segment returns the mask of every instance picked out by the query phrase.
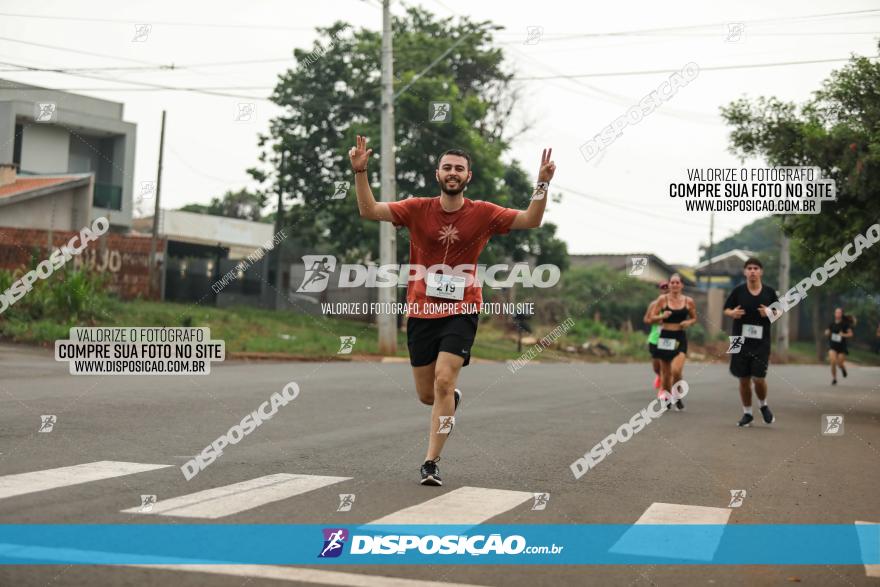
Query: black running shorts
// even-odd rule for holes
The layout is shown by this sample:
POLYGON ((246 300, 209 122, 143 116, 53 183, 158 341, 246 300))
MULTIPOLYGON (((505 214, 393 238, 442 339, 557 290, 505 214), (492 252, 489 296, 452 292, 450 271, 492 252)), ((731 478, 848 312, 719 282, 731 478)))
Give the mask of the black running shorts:
POLYGON ((740 352, 731 354, 730 369, 731 374, 738 378, 744 378, 748 377, 757 378, 765 378, 770 358, 770 346, 764 348, 750 349, 743 348, 740 352))
POLYGON ((847 342, 845 340, 840 342, 829 342, 830 349, 840 354, 848 354, 847 342))
POLYGON ((663 361, 670 362, 680 353, 687 354, 687 337, 684 330, 670 331, 663 329, 658 340, 657 349, 653 357, 663 361), (661 343, 660 339, 669 339, 674 340, 675 349, 664 349, 660 348, 661 343))
POLYGON ((407 322, 407 338, 411 365, 415 367, 428 365, 436 360, 440 351, 452 353, 463 358, 465 366, 469 364, 471 348, 474 342, 478 325, 478 314, 464 314, 437 318, 409 318, 407 322))
POLYGON ((648 349, 650 356, 654 359, 656 359, 657 348, 656 344, 650 343, 648 343, 648 349))

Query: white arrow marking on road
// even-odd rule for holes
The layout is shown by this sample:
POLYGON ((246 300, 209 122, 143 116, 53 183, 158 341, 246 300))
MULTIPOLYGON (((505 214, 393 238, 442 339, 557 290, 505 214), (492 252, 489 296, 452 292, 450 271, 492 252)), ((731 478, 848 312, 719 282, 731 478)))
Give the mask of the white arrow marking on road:
POLYGON ((168 467, 172 465, 149 464, 109 461, 100 461, 90 463, 26 473, 7 475, 0 478, 0 499, 100 480, 122 476, 168 467))
POLYGON ((688 544, 685 552, 676 549, 676 544, 647 543, 643 534, 628 529, 609 551, 616 553, 704 560, 712 560, 724 531, 716 526, 727 525, 732 509, 700 506, 660 503, 652 503, 635 523, 635 525, 670 525, 674 524, 709 525, 699 545, 688 544), (699 552, 695 552, 695 546, 699 546, 699 552))
MULTIPOLYGON (((871 577, 880 577, 880 564, 867 564, 863 566, 865 566, 866 576, 871 577)), ((855 525, 870 524, 876 524, 871 522, 855 521, 855 525)), ((859 545, 864 549, 867 545, 863 543, 859 545)), ((867 558, 868 553, 864 553, 863 549, 863 556, 867 558)))
POLYGON ((424 502, 398 511, 368 523, 367 525, 428 524, 476 525, 535 498, 533 493, 507 490, 472 487, 462 487, 424 502))
POLYGON ((142 512, 140 506, 122 510, 123 513, 134 513, 153 514, 185 517, 214 519, 238 513, 315 490, 330 485, 351 479, 350 477, 342 477, 284 474, 274 474, 242 482, 206 490, 165 500, 159 499, 149 512, 142 512))

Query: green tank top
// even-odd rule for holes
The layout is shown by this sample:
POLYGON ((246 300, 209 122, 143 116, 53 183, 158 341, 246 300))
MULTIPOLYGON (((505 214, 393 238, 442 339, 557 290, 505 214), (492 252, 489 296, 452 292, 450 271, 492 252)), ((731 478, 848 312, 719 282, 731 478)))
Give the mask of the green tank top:
POLYGON ((656 324, 652 324, 651 330, 648 339, 648 343, 656 345, 659 339, 660 335, 661 329, 660 325, 655 323, 656 324))

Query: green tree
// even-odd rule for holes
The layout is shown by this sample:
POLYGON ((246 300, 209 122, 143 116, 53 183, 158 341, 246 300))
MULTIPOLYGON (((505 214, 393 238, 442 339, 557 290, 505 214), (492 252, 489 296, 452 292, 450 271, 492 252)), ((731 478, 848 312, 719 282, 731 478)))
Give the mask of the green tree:
POLYGON ((557 324, 569 316, 592 318, 597 317, 604 323, 614 328, 622 328, 627 322, 636 329, 644 329, 643 316, 648 304, 658 296, 657 286, 627 276, 624 272, 601 266, 575 268, 563 273, 559 284, 551 289, 517 288, 517 302, 534 301, 538 322, 557 324))
MULTIPOLYGON (((837 201, 824 203, 821 214, 789 216, 783 228, 791 237, 792 259, 810 272, 880 219, 880 147, 880 64, 868 58, 852 57, 844 67, 832 73, 808 102, 800 106, 773 98, 762 97, 753 101, 743 98, 722 108, 722 115, 733 128, 731 135, 731 152, 743 158, 761 158, 774 166, 815 166, 821 168, 823 177, 835 180, 837 201)), ((880 289, 880 245, 862 251, 861 257, 808 296, 807 306, 811 312, 817 355, 821 358, 823 349, 822 325, 830 314, 833 304, 849 295, 864 298, 880 289)), ((796 273, 793 267, 792 274, 795 280, 806 273, 796 273)))
MULTIPOLYGON (((792 215, 786 219, 785 230, 792 238, 792 256, 811 267, 816 267, 880 219, 880 117, 880 63, 861 57, 853 57, 842 69, 833 72, 809 102, 800 106, 764 96, 753 101, 742 98, 722 108, 722 115, 732 128, 730 151, 744 159, 758 157, 775 166, 815 166, 821 168, 824 177, 835 180, 838 201, 824 203, 820 215, 792 215)), ((875 291, 880 287, 880 245, 864 251, 858 261, 846 267, 840 276, 827 282, 828 291, 851 289, 855 286, 875 291)))
MULTIPOLYGON (((770 218, 761 218, 745 226, 736 233, 715 243, 712 248, 712 255, 716 256, 734 249, 741 249, 760 252, 778 249, 781 230, 778 219, 770 218)), ((709 253, 707 244, 700 245, 701 253, 700 261, 707 260, 709 253)))
POLYGON ((214 197, 209 204, 187 204, 179 209, 185 211, 255 221, 266 221, 262 214, 262 209, 265 205, 265 195, 256 194, 243 189, 238 191, 228 191, 221 197, 214 197))
MULTIPOLYGON (((285 224, 293 226, 303 247, 330 251, 349 262, 377 259, 379 223, 361 221, 352 188, 345 199, 333 199, 337 182, 353 182, 347 156, 357 134, 368 136, 374 153, 370 168, 370 180, 378 199, 381 143, 380 138, 380 74, 381 34, 339 22, 328 28, 318 29, 324 41, 316 41, 312 51, 294 50, 299 66, 282 74, 272 97, 284 112, 271 122, 269 133, 260 137, 261 161, 272 172, 255 168, 248 171, 273 192, 281 181, 286 195, 285 224)), ((516 161, 506 165, 500 158, 508 148, 508 121, 517 95, 510 85, 511 75, 502 69, 503 53, 492 45, 493 33, 498 27, 488 22, 440 20, 421 8, 409 7, 404 15, 393 18, 395 90, 395 157, 398 200, 411 195, 425 196, 440 193, 435 181, 436 157, 447 148, 462 147, 472 154, 474 177, 465 195, 524 209, 532 191, 540 153, 535 153, 534 168, 527 173, 516 161), (451 121, 443 124, 428 121, 431 101, 450 102, 452 111, 451 121), (417 75, 439 58, 438 62, 421 76, 417 75)), ((506 237, 491 241, 480 262, 493 262, 506 256, 521 260, 530 253, 545 262, 566 265, 566 246, 554 236, 555 226, 548 223, 535 231, 515 231, 506 237)), ((408 256, 408 234, 398 231, 398 259, 403 262, 408 256)))

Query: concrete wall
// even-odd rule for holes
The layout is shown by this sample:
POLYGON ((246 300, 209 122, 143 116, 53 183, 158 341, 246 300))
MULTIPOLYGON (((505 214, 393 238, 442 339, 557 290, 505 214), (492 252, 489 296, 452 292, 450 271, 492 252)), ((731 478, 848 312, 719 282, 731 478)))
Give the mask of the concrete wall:
POLYGON ((22 133, 21 171, 44 174, 61 174, 69 172, 69 148, 70 138, 67 129, 53 125, 33 124, 24 127, 22 133))
MULTIPOLYGON (((230 248, 230 257, 236 256, 244 257, 262 247, 267 241, 271 243, 274 233, 274 226, 270 224, 204 214, 174 210, 160 210, 159 232, 170 240, 209 245, 220 245, 230 248)), ((151 216, 137 219, 133 224, 136 229, 151 233, 153 221, 151 216)))
POLYGON ((85 186, 64 190, 52 195, 36 197, 0 207, 0 226, 52 230, 68 230, 77 231, 90 224, 89 212, 91 208, 92 188, 90 184, 85 186))
POLYGON ((0 163, 12 163, 13 161, 16 117, 15 110, 12 102, 0 102, 0 163))
POLYGON ((0 101, 43 102, 52 102, 58 104, 59 108, 76 111, 93 116, 109 118, 122 119, 124 105, 120 103, 31 85, 13 81, 0 79, 0 101))

